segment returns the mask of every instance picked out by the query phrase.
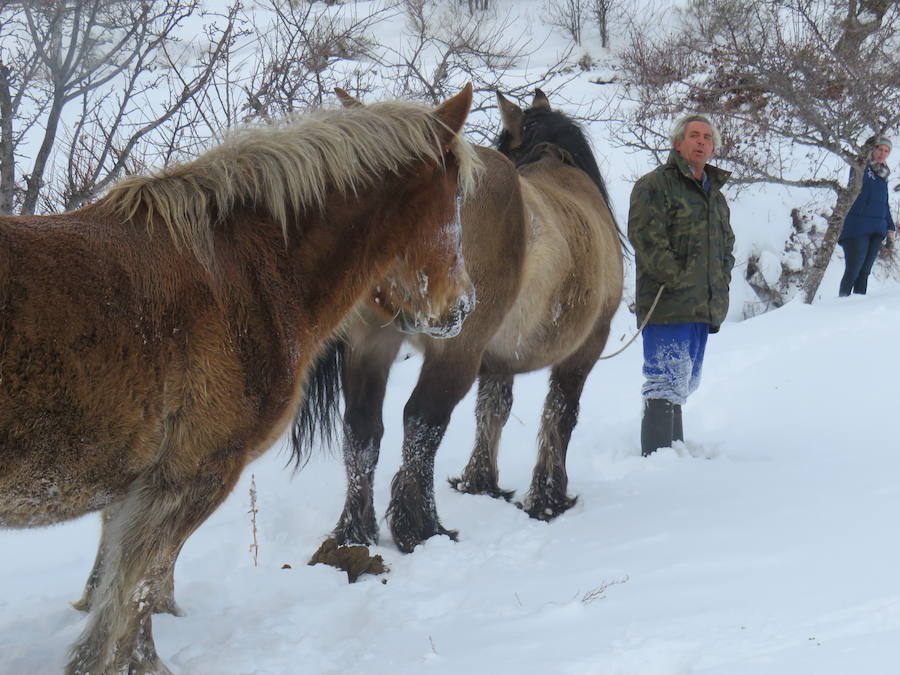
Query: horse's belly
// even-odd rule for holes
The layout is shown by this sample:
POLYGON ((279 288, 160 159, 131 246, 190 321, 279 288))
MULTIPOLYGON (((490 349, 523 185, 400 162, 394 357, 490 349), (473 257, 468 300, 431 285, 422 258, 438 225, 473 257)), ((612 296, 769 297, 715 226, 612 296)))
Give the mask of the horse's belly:
POLYGON ((83 441, 76 436, 64 433, 55 425, 41 423, 40 419, 30 418, 29 434, 23 436, 20 429, 0 428, 0 499, 0 527, 17 528, 40 527, 76 518, 104 508, 125 490, 137 473, 129 464, 130 453, 125 449, 129 446, 120 437, 111 445, 83 441))
POLYGON ((9 485, 4 479, 0 493, 0 527, 15 529, 41 527, 73 519, 104 508, 114 500, 114 494, 106 488, 75 489, 71 486, 63 486, 51 478, 42 478, 38 477, 15 485, 9 485))
POLYGON ((547 367, 560 362, 579 348, 595 327, 600 314, 600 307, 594 304, 567 307, 560 303, 553 303, 549 310, 532 315, 522 312, 511 312, 487 346, 484 361, 492 370, 502 370, 512 373, 523 373, 547 367))

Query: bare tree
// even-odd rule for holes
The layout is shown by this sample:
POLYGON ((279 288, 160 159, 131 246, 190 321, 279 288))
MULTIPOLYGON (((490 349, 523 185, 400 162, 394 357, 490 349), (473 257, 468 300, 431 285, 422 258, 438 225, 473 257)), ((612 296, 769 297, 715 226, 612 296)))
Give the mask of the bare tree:
POLYGON ((604 49, 609 47, 609 26, 612 12, 617 3, 613 0, 590 0, 590 7, 591 13, 599 29, 601 41, 601 45, 604 49))
POLYGON ((193 74, 175 87, 170 75, 184 65, 173 60, 176 30, 199 11, 197 0, 43 0, 0 3, 0 207, 5 212, 33 213, 39 208, 47 210, 77 207, 92 198, 127 167, 136 146, 163 125, 186 111, 193 96, 207 84, 228 45, 234 17, 233 10, 213 43, 191 68, 193 74), (17 175, 17 159, 33 156, 30 166, 17 175), (48 175, 64 166, 65 177, 48 182, 48 175), (65 159, 53 161, 54 152, 60 152, 65 159))
POLYGON ((544 17, 549 24, 563 29, 566 33, 577 45, 581 45, 585 14, 589 0, 545 0, 544 7, 544 17))
POLYGON ((470 16, 475 14, 476 11, 483 11, 489 9, 489 0, 459 0, 460 4, 467 4, 470 16))
POLYGON ((622 55, 622 66, 630 85, 626 91, 634 107, 623 117, 618 136, 625 144, 654 151, 660 159, 667 148, 664 129, 685 109, 700 109, 716 117, 723 127, 723 147, 716 154, 735 169, 735 179, 742 183, 765 182, 801 187, 829 189, 836 196, 821 242, 807 267, 803 284, 804 300, 812 303, 833 252, 844 219, 861 188, 863 168, 870 151, 865 139, 897 129, 900 120, 900 65, 897 48, 900 37, 900 4, 887 0, 693 0, 682 27, 652 36, 645 25, 636 26, 622 55), (828 158, 838 158, 845 168, 838 172, 828 158), (854 168, 853 179, 847 179, 847 168, 854 168))

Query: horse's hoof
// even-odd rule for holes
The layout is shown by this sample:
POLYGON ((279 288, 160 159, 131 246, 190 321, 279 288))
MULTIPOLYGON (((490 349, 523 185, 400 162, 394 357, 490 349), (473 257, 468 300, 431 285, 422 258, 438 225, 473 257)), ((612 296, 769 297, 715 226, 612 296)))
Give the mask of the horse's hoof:
POLYGON ((458 541, 459 530, 449 530, 438 524, 436 530, 430 534, 422 536, 417 536, 411 533, 402 533, 393 532, 393 536, 395 544, 400 551, 404 553, 412 553, 417 545, 423 543, 429 538, 440 535, 449 537, 454 542, 458 541))
POLYGON ((339 546, 353 546, 357 545, 366 546, 378 546, 378 537, 363 537, 350 535, 346 535, 336 532, 332 532, 329 538, 334 539, 339 546))
POLYGON ((439 525, 438 526, 438 531, 433 536, 441 535, 449 537, 454 543, 458 541, 459 530, 450 530, 446 529, 439 525))
POLYGON ((574 506, 577 502, 577 497, 564 496, 561 500, 549 500, 545 502, 538 502, 531 500, 527 500, 526 503, 517 502, 516 506, 524 511, 533 519, 549 522, 574 506))
POLYGON ((513 490, 503 490, 494 482, 488 482, 483 484, 461 478, 452 477, 447 479, 452 488, 459 492, 464 494, 481 495, 487 495, 497 499, 503 499, 509 503, 516 492, 513 490))
POLYGON ((75 651, 71 660, 64 671, 65 675, 91 675, 95 673, 126 673, 138 675, 175 675, 155 653, 155 648, 151 647, 152 652, 149 656, 138 652, 131 658, 130 662, 114 664, 110 663, 101 665, 91 665, 86 657, 84 650, 75 651))
POLYGON ((374 546, 378 544, 378 531, 377 526, 371 531, 364 531, 355 527, 346 527, 340 524, 332 531, 330 538, 334 539, 339 546, 359 545, 366 546, 374 546))

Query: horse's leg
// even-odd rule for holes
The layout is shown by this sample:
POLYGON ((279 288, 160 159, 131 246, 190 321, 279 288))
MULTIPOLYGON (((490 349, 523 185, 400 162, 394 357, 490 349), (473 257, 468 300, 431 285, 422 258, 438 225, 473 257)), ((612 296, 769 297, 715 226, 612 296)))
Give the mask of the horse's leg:
POLYGON ((101 514, 101 536, 93 567, 86 582, 81 598, 71 605, 76 609, 82 611, 89 611, 93 603, 93 597, 100 579, 109 546, 109 523, 119 506, 116 502, 106 507, 101 514))
POLYGON ((343 375, 343 387, 345 405, 343 453, 347 479, 347 490, 344 508, 332 535, 338 544, 376 544, 378 539, 378 527, 374 508, 373 493, 374 474, 379 455, 381 439, 384 431, 382 409, 389 372, 403 339, 402 335, 392 329, 381 330, 379 335, 370 334, 361 339, 353 338, 348 350, 348 356, 343 375))
POLYGON ((166 586, 166 579, 185 540, 223 501, 235 484, 245 461, 244 452, 224 451, 203 461, 197 474, 179 476, 172 468, 158 467, 149 470, 133 483, 108 522, 107 546, 88 624, 72 651, 66 671, 67 675, 108 675, 114 673, 171 673, 158 658, 152 638, 151 616, 166 586))
POLYGON ((588 340, 574 353, 552 368, 548 393, 545 401, 539 434, 539 450, 529 491, 522 506, 531 517, 543 520, 551 520, 573 506, 578 498, 566 495, 567 487, 566 456, 571 434, 578 420, 580 398, 586 379, 602 350, 609 333, 609 322, 601 322, 588 340))
MULTIPOLYGON (((72 605, 75 609, 87 612, 92 608, 94 594, 101 578, 105 559, 109 548, 109 523, 115 516, 119 504, 113 503, 106 507, 101 513, 101 538, 94 564, 88 578, 81 598, 72 605)), ((174 597, 174 564, 166 573, 162 592, 154 609, 154 613, 167 613, 177 616, 183 616, 183 612, 176 603, 174 597)))
POLYGON ((511 412, 513 397, 513 375, 482 374, 479 377, 476 410, 476 438, 474 448, 468 463, 460 478, 451 478, 450 483, 457 491, 470 494, 488 494, 495 498, 501 497, 509 501, 514 492, 503 490, 498 486, 498 456, 501 433, 511 412))
MULTIPOLYGON (((101 513, 101 537, 93 567, 89 575, 80 599, 72 604, 75 609, 87 612, 92 608, 94 594, 101 578, 105 559, 110 545, 109 538, 110 529, 109 524, 114 517, 119 506, 117 502, 106 507, 101 513)), ((167 613, 182 617, 183 613, 174 600, 174 567, 167 572, 162 592, 155 608, 155 613, 167 613)))
POLYGON ((427 354, 416 386, 404 409, 404 436, 401 467, 392 480, 391 499, 387 514, 393 538, 399 550, 411 553, 417 544, 436 534, 445 534, 455 540, 458 532, 445 529, 439 521, 434 496, 434 463, 437 449, 443 437, 453 409, 469 389, 476 376, 480 360, 480 354, 473 356, 471 347, 457 342, 453 346, 441 345, 441 356, 427 354))

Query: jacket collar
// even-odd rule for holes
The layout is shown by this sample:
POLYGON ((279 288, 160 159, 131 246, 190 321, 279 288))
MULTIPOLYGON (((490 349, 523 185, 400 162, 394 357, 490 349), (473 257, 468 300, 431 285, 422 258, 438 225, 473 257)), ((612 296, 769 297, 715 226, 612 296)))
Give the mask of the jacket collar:
MULTIPOLYGON (((724 185, 732 173, 725 170, 707 163, 705 170, 709 179, 713 189, 719 189, 724 185)), ((683 175, 691 180, 696 181, 693 172, 687 162, 680 153, 674 150, 670 151, 667 164, 673 166, 683 175)))

